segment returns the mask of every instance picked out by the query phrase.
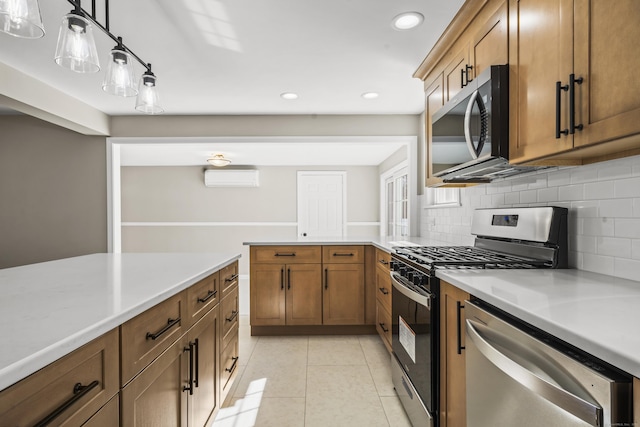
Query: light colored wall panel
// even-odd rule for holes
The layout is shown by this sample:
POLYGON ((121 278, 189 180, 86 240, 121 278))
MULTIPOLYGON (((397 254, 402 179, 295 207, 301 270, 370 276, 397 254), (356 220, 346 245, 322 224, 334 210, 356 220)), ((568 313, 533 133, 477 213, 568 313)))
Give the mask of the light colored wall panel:
POLYGON ((104 137, 86 136, 28 116, 0 116, 0 210, 0 268, 16 266, 98 252, 105 252, 107 244, 106 207, 106 157, 104 137))
POLYGON ((135 137, 156 136, 160 137, 229 136, 345 136, 381 136, 385 135, 404 136, 412 136, 419 135, 421 127, 420 115, 259 115, 245 116, 114 116, 111 121, 111 137, 135 137))

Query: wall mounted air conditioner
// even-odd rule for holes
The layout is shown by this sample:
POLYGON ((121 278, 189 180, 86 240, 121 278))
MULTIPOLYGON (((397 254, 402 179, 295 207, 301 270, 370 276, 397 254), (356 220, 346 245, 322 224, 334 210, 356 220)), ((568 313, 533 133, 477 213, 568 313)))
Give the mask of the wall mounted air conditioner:
POLYGON ((204 173, 205 187, 259 187, 259 171, 255 170, 212 169, 206 169, 204 173))

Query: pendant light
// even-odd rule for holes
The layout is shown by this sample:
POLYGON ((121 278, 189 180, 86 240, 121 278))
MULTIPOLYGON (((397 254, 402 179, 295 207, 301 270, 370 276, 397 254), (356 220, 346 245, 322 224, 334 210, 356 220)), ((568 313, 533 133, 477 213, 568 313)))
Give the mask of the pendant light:
POLYGON ((75 9, 73 10, 63 18, 59 33, 55 56, 55 61, 58 65, 79 73, 94 73, 99 71, 100 67, 95 43, 93 35, 93 27, 88 19, 84 18, 79 0, 75 5, 75 9))
POLYGON ((137 95, 138 91, 136 87, 135 79, 134 75, 133 58, 124 48, 122 42, 122 38, 118 36, 118 43, 110 53, 107 71, 102 87, 105 92, 118 96, 129 97, 137 95))
POLYGON ((135 109, 147 114, 158 114, 164 112, 164 110, 159 103, 159 98, 156 87, 156 77, 151 70, 151 64, 147 64, 147 68, 140 81, 135 109))
POLYGON ((0 0, 0 31, 16 37, 36 39, 43 37, 45 32, 38 3, 38 0, 0 0))

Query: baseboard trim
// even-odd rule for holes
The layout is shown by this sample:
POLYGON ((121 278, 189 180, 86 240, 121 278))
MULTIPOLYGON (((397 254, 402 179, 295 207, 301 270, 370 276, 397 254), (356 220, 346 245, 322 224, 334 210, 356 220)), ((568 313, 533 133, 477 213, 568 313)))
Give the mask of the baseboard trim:
POLYGON ((289 326, 251 326, 251 336, 272 336, 315 335, 369 335, 378 334, 375 325, 293 325, 289 326))

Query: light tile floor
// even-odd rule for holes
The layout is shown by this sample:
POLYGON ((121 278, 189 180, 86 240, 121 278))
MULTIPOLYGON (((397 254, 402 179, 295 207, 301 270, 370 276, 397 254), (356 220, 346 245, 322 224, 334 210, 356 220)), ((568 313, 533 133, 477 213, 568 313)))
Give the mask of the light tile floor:
POLYGON ((397 397, 391 381, 390 356, 378 335, 349 336, 251 337, 248 316, 241 316, 239 335, 240 356, 238 376, 228 398, 215 419, 212 427, 312 427, 339 426, 394 427, 411 426, 397 397))

